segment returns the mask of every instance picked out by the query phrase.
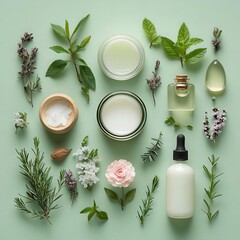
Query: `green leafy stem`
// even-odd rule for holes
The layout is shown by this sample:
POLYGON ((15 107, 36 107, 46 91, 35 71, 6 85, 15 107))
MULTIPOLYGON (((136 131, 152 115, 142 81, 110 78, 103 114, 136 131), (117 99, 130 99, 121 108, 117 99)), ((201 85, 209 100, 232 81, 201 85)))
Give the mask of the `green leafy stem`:
POLYGON ((150 42, 150 47, 153 46, 158 46, 162 45, 164 50, 168 57, 169 57, 173 59, 179 59, 181 63, 181 64, 183 68, 184 63, 195 64, 201 60, 204 56, 206 53, 207 49, 205 48, 197 48, 191 51, 188 51, 189 48, 202 42, 204 41, 200 38, 195 37, 191 38, 189 30, 185 23, 182 23, 182 24, 179 29, 178 34, 177 41, 175 42, 172 40, 166 37, 162 36, 158 34, 154 25, 149 19, 145 18, 142 23, 142 25, 143 29, 147 36, 150 42))
POLYGON ((110 189, 106 188, 104 188, 105 191, 109 199, 110 198, 111 200, 115 200, 119 201, 119 202, 121 206, 122 210, 124 210, 124 208, 127 202, 131 201, 135 197, 136 189, 136 188, 129 190, 126 194, 124 188, 125 187, 121 187, 121 197, 119 197, 117 193, 114 191, 110 189))
POLYGON ((219 177, 224 173, 217 174, 216 171, 216 169, 219 158, 220 157, 216 158, 213 154, 210 159, 210 156, 208 159, 211 165, 211 166, 210 170, 206 165, 203 165, 203 169, 207 176, 209 180, 209 186, 208 188, 204 188, 204 190, 207 196, 207 199, 203 199, 206 209, 202 209, 205 214, 207 215, 208 219, 210 222, 219 214, 219 210, 216 210, 214 213, 212 209, 213 201, 213 200, 223 195, 218 193, 217 194, 216 188, 220 181, 219 177))
POLYGON ((67 48, 62 46, 53 46, 49 48, 57 53, 64 53, 70 56, 70 60, 65 60, 59 59, 52 62, 47 71, 46 74, 47 77, 53 77, 62 72, 70 61, 73 65, 77 76, 78 81, 82 84, 82 92, 87 98, 89 101, 89 89, 95 90, 96 88, 95 78, 93 72, 84 60, 78 56, 79 52, 83 51, 90 40, 91 36, 85 37, 79 44, 76 35, 79 30, 86 22, 89 16, 89 14, 80 20, 72 33, 70 33, 69 24, 67 20, 65 20, 65 28, 55 24, 51 24, 53 30, 56 35, 65 40, 67 44, 67 48))
POLYGON ((184 125, 176 121, 175 120, 172 116, 170 116, 165 120, 165 124, 168 126, 172 126, 176 129, 181 127, 185 127, 189 130, 192 130, 193 128, 193 126, 189 125, 184 125))

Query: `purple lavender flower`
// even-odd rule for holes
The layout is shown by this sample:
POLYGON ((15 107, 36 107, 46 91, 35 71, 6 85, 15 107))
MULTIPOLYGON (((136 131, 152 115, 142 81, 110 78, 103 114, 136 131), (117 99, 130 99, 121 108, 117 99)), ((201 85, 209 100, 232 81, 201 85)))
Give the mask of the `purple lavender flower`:
POLYGON ((73 174, 71 170, 67 171, 66 171, 64 175, 64 180, 67 187, 70 193, 71 198, 72 202, 72 205, 73 203, 76 199, 78 195, 77 186, 77 182, 74 177, 73 179, 73 174))

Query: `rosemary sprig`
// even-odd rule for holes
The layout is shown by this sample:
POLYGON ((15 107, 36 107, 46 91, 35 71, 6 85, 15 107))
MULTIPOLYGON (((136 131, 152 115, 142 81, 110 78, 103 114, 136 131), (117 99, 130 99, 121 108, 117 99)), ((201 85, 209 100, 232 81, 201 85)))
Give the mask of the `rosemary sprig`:
POLYGON ((151 190, 148 185, 147 188, 146 195, 146 199, 142 200, 142 206, 139 206, 139 211, 137 211, 137 216, 140 220, 141 224, 144 224, 144 221, 147 216, 149 216, 149 212, 152 210, 152 206, 154 198, 154 194, 156 190, 159 186, 159 180, 158 176, 154 176, 153 181, 152 179, 152 183, 151 190))
POLYGON ((180 127, 185 127, 190 130, 194 129, 193 128, 193 126, 189 125, 184 125, 176 121, 175 120, 172 116, 170 116, 165 120, 165 124, 169 126, 172 126, 176 129, 180 127))
POLYGON ((60 171, 60 176, 57 182, 57 187, 52 185, 53 176, 49 176, 50 171, 50 167, 46 167, 43 161, 44 157, 44 153, 40 153, 39 145, 40 141, 36 136, 34 139, 34 148, 32 151, 34 156, 34 160, 29 160, 29 153, 24 149, 17 151, 18 158, 21 162, 20 169, 21 169, 20 173, 25 177, 27 181, 26 186, 26 196, 19 194, 22 198, 15 198, 16 207, 24 213, 32 215, 34 218, 45 219, 51 224, 50 217, 50 213, 51 211, 59 208, 59 205, 55 202, 63 195, 59 193, 61 189, 64 184, 64 171, 60 171))
POLYGON ((219 177, 224 173, 217 174, 216 171, 216 169, 219 158, 220 157, 216 158, 215 157, 213 154, 212 157, 208 157, 208 159, 211 164, 211 168, 209 170, 204 164, 203 167, 204 171, 206 174, 209 180, 209 186, 208 188, 204 188, 204 190, 207 196, 207 199, 203 199, 203 201, 206 207, 206 210, 202 209, 205 214, 207 215, 208 219, 210 222, 219 214, 219 210, 217 210, 213 213, 212 207, 214 199, 219 197, 223 195, 218 193, 217 194, 216 187, 220 181, 219 177))
POLYGON ((141 156, 144 163, 149 162, 155 161, 156 157, 158 157, 158 153, 157 151, 162 148, 162 145, 161 138, 163 134, 161 131, 158 138, 159 139, 153 138, 152 139, 153 142, 151 144, 152 146, 151 147, 147 147, 147 152, 142 155, 141 156))

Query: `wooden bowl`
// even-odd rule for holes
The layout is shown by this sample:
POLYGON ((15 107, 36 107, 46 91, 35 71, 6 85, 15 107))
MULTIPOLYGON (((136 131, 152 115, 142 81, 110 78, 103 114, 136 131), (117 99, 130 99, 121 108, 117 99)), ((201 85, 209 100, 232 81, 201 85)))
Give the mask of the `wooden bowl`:
POLYGON ((68 132, 72 129, 76 122, 78 118, 78 110, 77 106, 71 97, 68 96, 64 94, 58 93, 56 94, 51 95, 44 100, 40 107, 39 114, 40 120, 44 127, 50 132, 56 134, 63 134, 68 132), (70 115, 67 120, 67 123, 62 126, 50 126, 46 118, 46 111, 47 111, 49 107, 54 105, 54 103, 60 103, 58 102, 64 103, 64 106, 66 106, 71 109, 71 111, 70 115))

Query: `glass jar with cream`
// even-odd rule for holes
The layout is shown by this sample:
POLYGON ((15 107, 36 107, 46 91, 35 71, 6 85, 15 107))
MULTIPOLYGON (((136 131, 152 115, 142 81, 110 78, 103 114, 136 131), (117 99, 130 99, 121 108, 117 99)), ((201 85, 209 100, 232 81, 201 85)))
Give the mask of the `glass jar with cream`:
POLYGON ((145 57, 143 48, 139 42, 139 41, 132 37, 127 35, 116 35, 105 40, 99 49, 98 54, 98 58, 99 64, 103 72, 109 77, 115 80, 127 80, 132 78, 139 74, 143 67, 145 57))
POLYGON ((127 91, 119 91, 108 94, 104 97, 99 104, 97 110, 97 120, 100 127, 104 134, 113 139, 122 141, 131 139, 138 135, 142 130, 145 124, 147 117, 147 111, 145 106, 142 100, 135 94, 131 92, 127 91))

